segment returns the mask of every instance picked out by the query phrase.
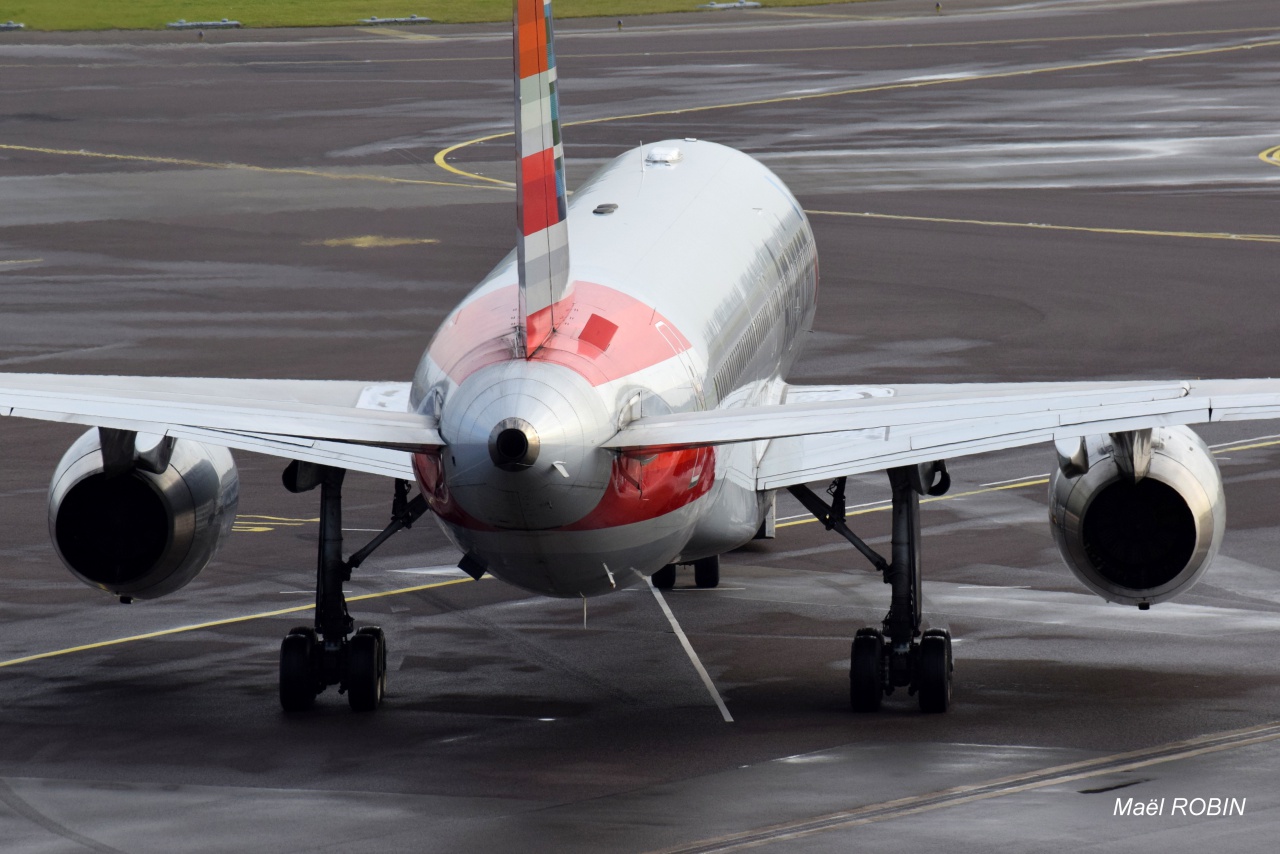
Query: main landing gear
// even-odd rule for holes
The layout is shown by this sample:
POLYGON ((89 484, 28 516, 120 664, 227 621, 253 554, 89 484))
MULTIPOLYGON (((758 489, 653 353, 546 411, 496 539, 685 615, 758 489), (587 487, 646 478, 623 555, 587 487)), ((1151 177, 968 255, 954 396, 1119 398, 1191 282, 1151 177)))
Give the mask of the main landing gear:
POLYGON ((892 534, 891 561, 886 561, 847 527, 845 520, 845 478, 836 479, 827 490, 833 502, 829 505, 804 485, 789 487, 789 491, 828 529, 840 533, 883 574, 884 581, 891 586, 891 604, 881 626, 858 629, 851 647, 850 672, 850 695, 853 711, 868 712, 879 710, 883 697, 903 686, 918 697, 922 712, 946 712, 951 702, 953 664, 950 633, 941 629, 922 630, 919 495, 942 495, 949 489, 950 479, 943 461, 913 466, 901 467, 888 470, 892 496, 892 534))
POLYGON ((354 632, 354 621, 348 612, 343 586, 355 568, 394 533, 410 526, 428 509, 423 495, 408 500, 409 482, 396 480, 391 522, 369 544, 344 561, 342 553, 341 489, 346 470, 295 461, 286 468, 283 479, 285 487, 296 494, 320 487, 321 505, 314 627, 295 627, 284 639, 281 646, 279 680, 280 704, 286 712, 300 712, 312 707, 316 696, 330 685, 338 685, 354 711, 373 711, 381 703, 386 687, 386 646, 382 628, 367 625, 354 632))
MULTIPOLYGON (((692 562, 696 588, 708 589, 717 587, 720 579, 720 563, 717 555, 692 562)), ((669 590, 675 587, 677 568, 677 564, 668 564, 651 575, 653 586, 661 590, 669 590)))

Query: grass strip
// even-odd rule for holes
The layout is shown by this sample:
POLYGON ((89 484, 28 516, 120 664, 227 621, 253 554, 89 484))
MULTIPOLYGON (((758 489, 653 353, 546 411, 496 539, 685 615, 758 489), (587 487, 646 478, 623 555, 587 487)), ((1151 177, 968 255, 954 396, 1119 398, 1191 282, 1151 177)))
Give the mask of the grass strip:
MULTIPOLYGON (((28 30, 57 31, 132 29, 162 29, 170 22, 235 20, 250 28, 282 27, 357 26, 362 19, 404 17, 414 14, 442 23, 502 22, 511 19, 511 0, 251 0, 57 0, 0 0, 0 21, 11 20, 24 23, 28 30)), ((556 18, 629 16, 694 10, 703 0, 555 0, 556 18)), ((761 0, 766 7, 810 6, 815 0, 761 0)), ((430 25, 412 25, 412 31, 430 31, 430 25)), ((840 3, 863 2, 867 0, 833 0, 840 3)))

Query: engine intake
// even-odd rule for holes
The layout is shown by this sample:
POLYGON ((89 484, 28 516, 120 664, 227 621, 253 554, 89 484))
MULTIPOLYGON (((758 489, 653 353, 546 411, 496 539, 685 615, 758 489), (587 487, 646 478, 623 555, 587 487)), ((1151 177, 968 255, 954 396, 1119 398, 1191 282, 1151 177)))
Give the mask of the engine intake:
POLYGON ((48 514, 50 536, 61 561, 82 582, 120 596, 145 599, 162 597, 185 586, 211 561, 222 539, 231 531, 238 499, 238 473, 228 450, 188 440, 175 441, 167 466, 158 475, 141 466, 114 476, 105 473, 98 431, 94 428, 80 437, 64 455, 53 475, 49 493, 48 514))
POLYGON ((1187 427, 1153 428, 1148 445, 1145 435, 1134 441, 1133 434, 1088 437, 1068 446, 1059 445, 1059 468, 1054 471, 1049 485, 1050 519, 1057 546, 1068 566, 1083 584, 1109 601, 1144 607, 1173 598, 1192 587, 1217 553, 1225 526, 1225 504, 1221 476, 1212 455, 1200 437, 1187 427))

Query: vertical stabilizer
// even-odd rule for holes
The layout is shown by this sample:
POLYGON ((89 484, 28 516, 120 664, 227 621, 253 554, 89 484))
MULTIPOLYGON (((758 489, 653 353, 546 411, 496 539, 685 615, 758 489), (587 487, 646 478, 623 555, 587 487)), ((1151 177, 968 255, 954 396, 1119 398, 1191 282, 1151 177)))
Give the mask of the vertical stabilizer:
POLYGON ((514 0, 514 67, 516 106, 517 203, 518 232, 517 241, 520 305, 519 319, 523 336, 523 356, 533 355, 559 323, 568 306, 561 304, 569 292, 568 265, 567 201, 560 130, 551 0, 514 0))

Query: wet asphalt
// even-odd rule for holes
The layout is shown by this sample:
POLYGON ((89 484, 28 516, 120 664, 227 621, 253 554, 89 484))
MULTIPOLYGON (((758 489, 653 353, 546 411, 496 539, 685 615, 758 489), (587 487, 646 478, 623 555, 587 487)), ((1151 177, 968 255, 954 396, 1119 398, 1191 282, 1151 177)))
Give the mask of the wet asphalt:
MULTIPOLYGON (((383 625, 391 642, 390 696, 375 715, 353 715, 331 688, 307 716, 281 714, 274 685, 279 638, 306 614, 247 617, 307 605, 314 561, 316 498, 282 491, 279 461, 241 453, 241 523, 212 566, 173 597, 124 607, 68 576, 48 545, 44 490, 77 427, 0 419, 0 846, 6 851, 577 851, 722 850, 758 830, 764 850, 1269 851, 1280 821, 1276 632, 1280 627, 1279 424, 1245 423, 1206 428, 1227 485, 1228 531, 1218 561, 1190 594, 1145 613, 1102 602, 1079 586, 1058 558, 1047 526, 1044 483, 1053 450, 1039 447, 953 462, 953 494, 924 508, 926 614, 958 638, 954 709, 926 717, 901 693, 870 717, 847 712, 848 639, 884 614, 888 591, 848 547, 782 498, 778 536, 725 556, 721 588, 699 592, 684 575, 667 600, 735 719, 724 722, 648 591, 580 603, 538 598, 451 570, 459 557, 432 523, 417 524, 364 565, 350 586, 358 619, 383 625), (1243 816, 1171 815, 1177 798, 1246 798, 1243 816), (1164 816, 1115 816, 1116 797, 1166 801, 1164 816), (209 623, 217 625, 102 646, 93 644, 209 623)), ((792 381, 865 383, 1266 376, 1277 374, 1280 158, 1260 156, 1280 144, 1280 9, 1266 0, 1188 2, 924 3, 892 1, 762 10, 560 22, 558 45, 570 186, 638 142, 693 135, 744 148, 774 169, 811 213, 822 270, 819 318, 792 381)), ((512 243, 511 145, 510 128, 509 34, 503 25, 208 33, 0 34, 0 370, 406 380, 437 322, 512 243)), ((354 474, 348 481, 347 536, 354 545, 385 522, 391 485, 354 474)), ((888 532, 882 476, 852 482, 853 526, 879 548, 888 532)))

